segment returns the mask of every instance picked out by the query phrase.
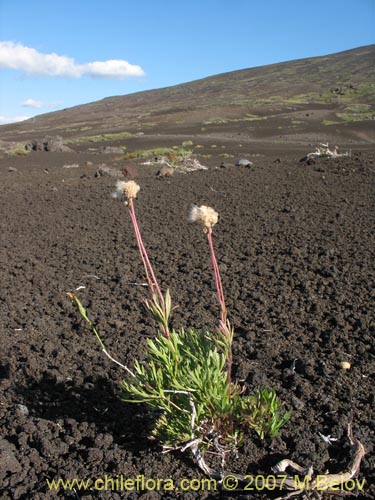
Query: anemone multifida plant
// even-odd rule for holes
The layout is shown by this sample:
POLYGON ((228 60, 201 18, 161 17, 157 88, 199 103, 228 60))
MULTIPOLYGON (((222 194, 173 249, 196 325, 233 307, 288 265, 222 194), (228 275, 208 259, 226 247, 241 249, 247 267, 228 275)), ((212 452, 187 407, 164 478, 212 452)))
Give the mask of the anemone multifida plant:
POLYGON ((170 327, 170 317, 173 310, 169 289, 163 295, 144 244, 135 211, 135 201, 140 187, 133 181, 118 181, 113 197, 124 200, 130 214, 141 259, 143 263, 149 294, 143 301, 145 309, 154 319, 157 327, 155 336, 147 339, 145 361, 134 360, 134 366, 131 370, 109 355, 99 334, 76 295, 68 293, 78 306, 81 314, 96 335, 105 354, 126 370, 126 375, 120 386, 120 396, 125 402, 145 403, 150 409, 157 410, 158 418, 153 432, 166 449, 191 449, 200 467, 207 472, 209 468, 205 465, 204 452, 211 452, 220 456, 223 463, 228 452, 239 450, 246 428, 253 429, 261 438, 277 436, 280 429, 289 418, 289 412, 285 412, 273 389, 261 388, 251 393, 232 379, 232 347, 234 331, 228 318, 222 282, 213 242, 213 229, 218 221, 218 215, 212 208, 204 206, 193 206, 189 220, 200 222, 207 237, 219 307, 218 324, 210 331, 199 331, 192 326, 178 331, 170 327))

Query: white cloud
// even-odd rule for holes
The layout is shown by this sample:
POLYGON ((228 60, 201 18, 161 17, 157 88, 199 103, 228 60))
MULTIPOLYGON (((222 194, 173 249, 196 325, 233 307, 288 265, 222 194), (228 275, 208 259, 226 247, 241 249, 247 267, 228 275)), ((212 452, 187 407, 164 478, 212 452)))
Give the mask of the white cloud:
POLYGON ((0 125, 7 124, 15 123, 20 122, 26 120, 30 118, 30 116, 18 116, 12 117, 0 116, 0 125))
POLYGON ((6 68, 24 71, 27 75, 35 74, 51 76, 78 78, 84 75, 95 77, 110 78, 122 78, 138 76, 142 76, 145 74, 143 70, 140 66, 131 64, 124 60, 112 60, 91 62, 84 64, 77 64, 73 58, 59 55, 54 53, 46 54, 40 53, 36 49, 8 41, 0 41, 0 68, 6 68))
POLYGON ((28 47, 8 41, 0 42, 0 67, 18 70, 22 70, 29 74, 42 74, 50 76, 59 76, 80 77, 81 73, 78 68, 73 59, 55 54, 43 54, 32 48, 28 47))
POLYGON ((143 70, 138 66, 129 64, 127 61, 121 60, 109 60, 102 62, 94 62, 83 65, 85 69, 85 73, 98 77, 113 78, 123 78, 124 75, 129 76, 139 76, 144 75, 143 70))
POLYGON ((30 98, 25 100, 20 104, 24 107, 39 108, 54 108, 62 104, 62 101, 46 102, 41 101, 30 98))
POLYGON ((23 107, 40 108, 44 107, 44 103, 41 101, 35 100, 30 98, 23 101, 22 104, 23 107))

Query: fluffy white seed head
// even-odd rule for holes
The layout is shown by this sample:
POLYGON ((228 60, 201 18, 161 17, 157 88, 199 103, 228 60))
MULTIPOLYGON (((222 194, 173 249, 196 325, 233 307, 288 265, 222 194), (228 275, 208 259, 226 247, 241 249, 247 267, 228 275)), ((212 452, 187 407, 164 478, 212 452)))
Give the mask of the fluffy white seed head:
POLYGON ((120 181, 117 181, 115 190, 112 194, 113 198, 129 200, 136 198, 138 191, 139 193, 140 187, 136 182, 132 181, 124 181, 118 180, 120 181))
POLYGON ((209 207, 203 205, 199 207, 193 204, 189 215, 189 219, 192 223, 197 221, 201 223, 206 228, 212 228, 218 221, 218 214, 213 208, 209 207))

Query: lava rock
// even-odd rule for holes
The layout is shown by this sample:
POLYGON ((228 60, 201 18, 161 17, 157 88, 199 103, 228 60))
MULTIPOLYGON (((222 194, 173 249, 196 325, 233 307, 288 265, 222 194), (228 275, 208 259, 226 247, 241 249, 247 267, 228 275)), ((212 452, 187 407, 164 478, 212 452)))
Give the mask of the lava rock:
POLYGON ((124 151, 121 147, 109 146, 105 146, 99 149, 99 153, 106 154, 123 154, 124 152, 124 151))
POLYGON ((7 473, 12 473, 12 474, 20 472, 22 468, 21 465, 17 459, 15 453, 16 449, 14 445, 5 439, 0 438, 0 478, 4 479, 7 473))
POLYGON ((246 159, 240 159, 236 162, 236 166, 240 167, 244 167, 249 168, 253 166, 253 164, 250 160, 246 159))
POLYGON ((104 164, 101 165, 100 164, 96 173, 95 172, 95 177, 101 177, 101 176, 105 177, 122 178, 124 175, 122 171, 112 168, 104 164))
POLYGON ((121 171, 123 174, 123 175, 129 179, 134 179, 138 177, 139 173, 137 168, 133 165, 127 165, 127 166, 121 169, 121 171))
POLYGON ((25 145, 25 151, 36 151, 57 152, 74 152, 72 149, 65 145, 61 136, 47 136, 40 140, 33 140, 25 145))
POLYGON ((159 170, 156 175, 159 177, 172 177, 174 174, 174 169, 170 167, 168 167, 164 165, 159 170))

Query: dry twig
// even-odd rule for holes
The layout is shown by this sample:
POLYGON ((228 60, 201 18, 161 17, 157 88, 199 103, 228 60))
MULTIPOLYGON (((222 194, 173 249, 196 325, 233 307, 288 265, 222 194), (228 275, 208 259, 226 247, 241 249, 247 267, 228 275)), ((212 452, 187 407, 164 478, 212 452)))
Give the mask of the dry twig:
MULTIPOLYGON (((298 497, 302 500, 320 500, 325 495, 350 496, 355 494, 354 492, 345 490, 345 484, 359 473, 361 462, 365 454, 365 449, 361 442, 353 436, 350 422, 348 425, 348 436, 352 449, 352 458, 347 470, 336 474, 327 474, 314 475, 314 471, 312 466, 305 468, 289 459, 285 459, 281 461, 272 468, 272 472, 277 475, 276 483, 279 488, 289 491, 285 496, 279 497, 275 500, 285 500, 298 497), (288 468, 297 472, 297 475, 287 474, 283 474, 288 468)), ((225 476, 229 475, 240 483, 248 483, 248 475, 235 474, 213 469, 207 465, 199 449, 199 443, 195 443, 190 447, 199 468, 209 477, 221 481, 225 476)))

